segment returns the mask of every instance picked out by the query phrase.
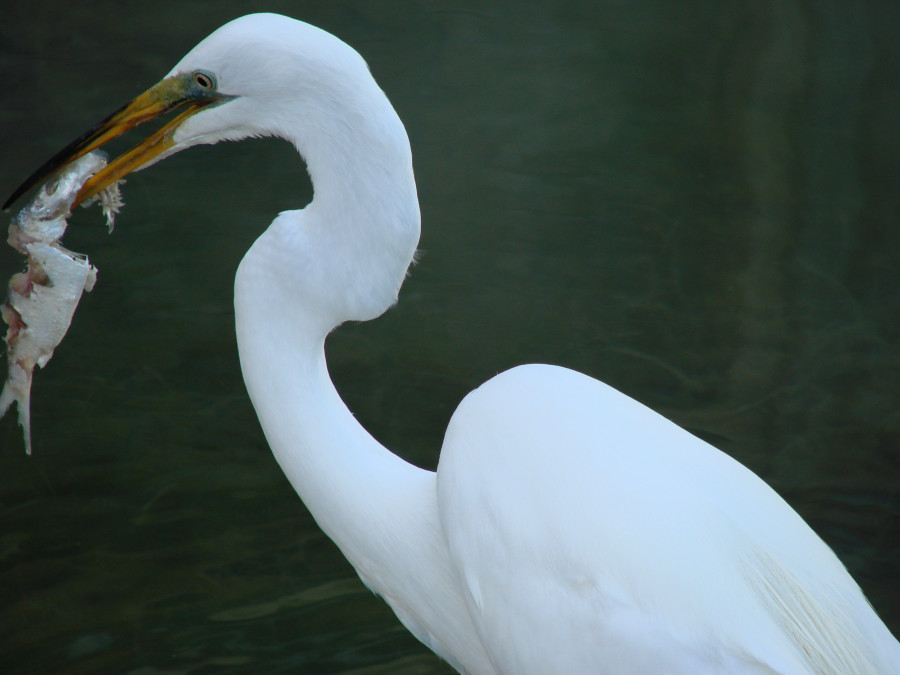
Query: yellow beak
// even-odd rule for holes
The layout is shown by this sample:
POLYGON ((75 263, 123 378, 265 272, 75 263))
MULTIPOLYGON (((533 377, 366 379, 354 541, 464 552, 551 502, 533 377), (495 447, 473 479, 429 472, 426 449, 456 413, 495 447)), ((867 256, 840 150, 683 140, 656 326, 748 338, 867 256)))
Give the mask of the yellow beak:
POLYGON ((62 167, 139 125, 179 108, 183 111, 143 141, 110 163, 86 182, 76 197, 73 207, 94 196, 116 181, 147 163, 174 145, 174 132, 187 118, 207 107, 231 98, 218 93, 215 88, 215 79, 208 73, 179 74, 165 79, 101 121, 47 161, 17 188, 3 206, 4 210, 30 189, 62 167))

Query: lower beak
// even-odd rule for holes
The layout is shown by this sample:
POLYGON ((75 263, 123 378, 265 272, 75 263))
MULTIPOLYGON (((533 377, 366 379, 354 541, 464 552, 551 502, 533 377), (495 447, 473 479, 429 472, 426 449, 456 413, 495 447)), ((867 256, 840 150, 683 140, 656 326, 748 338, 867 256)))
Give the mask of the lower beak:
POLYGON ((144 165, 175 145, 174 136, 176 130, 186 119, 203 109, 228 97, 198 87, 189 73, 166 78, 97 124, 59 152, 39 168, 17 188, 3 206, 4 211, 21 196, 62 167, 130 130, 176 109, 184 109, 179 114, 143 141, 110 163, 87 181, 77 195, 73 207, 91 198, 115 182, 144 165))

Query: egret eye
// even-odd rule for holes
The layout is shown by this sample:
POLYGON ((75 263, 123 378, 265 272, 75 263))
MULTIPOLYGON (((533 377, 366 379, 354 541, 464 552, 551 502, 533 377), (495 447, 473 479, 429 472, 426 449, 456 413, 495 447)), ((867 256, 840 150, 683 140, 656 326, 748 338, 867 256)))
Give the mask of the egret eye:
POLYGON ((197 71, 193 73, 193 80, 200 88, 206 91, 213 91, 216 87, 216 82, 215 78, 212 74, 202 71, 197 71))

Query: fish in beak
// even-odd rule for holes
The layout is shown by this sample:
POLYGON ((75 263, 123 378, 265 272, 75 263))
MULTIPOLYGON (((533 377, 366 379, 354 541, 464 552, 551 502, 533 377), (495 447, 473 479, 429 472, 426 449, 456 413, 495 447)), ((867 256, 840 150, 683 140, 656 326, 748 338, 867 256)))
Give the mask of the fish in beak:
POLYGON ((215 76, 205 71, 176 74, 166 78, 101 121, 55 155, 39 168, 15 190, 3 206, 4 211, 29 190, 66 165, 113 139, 138 126, 173 111, 180 111, 176 116, 143 141, 111 162, 87 181, 77 195, 72 207, 88 200, 128 174, 150 163, 175 146, 174 135, 179 126, 189 117, 206 108, 223 102, 233 97, 218 93, 215 76))

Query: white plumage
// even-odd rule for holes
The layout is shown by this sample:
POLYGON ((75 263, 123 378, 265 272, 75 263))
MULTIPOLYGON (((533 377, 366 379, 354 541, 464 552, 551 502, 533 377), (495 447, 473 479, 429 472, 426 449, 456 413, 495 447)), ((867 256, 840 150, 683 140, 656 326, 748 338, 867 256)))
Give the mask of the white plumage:
POLYGON ((637 402, 591 378, 556 366, 526 365, 497 376, 466 397, 450 421, 436 474, 414 467, 385 449, 358 424, 331 384, 323 352, 326 335, 343 321, 373 319, 394 303, 419 239, 419 212, 409 146, 403 125, 357 53, 333 36, 300 22, 274 15, 251 15, 225 25, 191 51, 170 74, 211 73, 226 99, 183 120, 166 155, 193 145, 252 136, 277 136, 292 142, 308 164, 315 197, 306 209, 281 213, 250 249, 239 267, 235 287, 236 326, 243 374, 265 434, 280 465, 324 531, 335 541, 367 585, 389 603, 403 623, 423 642, 461 671, 480 674, 575 673, 757 673, 859 675, 900 672, 900 648, 837 558, 789 506, 749 470, 637 402))

